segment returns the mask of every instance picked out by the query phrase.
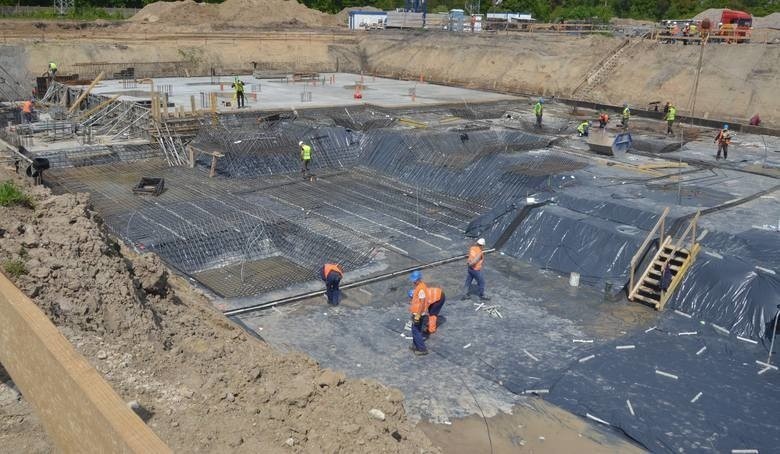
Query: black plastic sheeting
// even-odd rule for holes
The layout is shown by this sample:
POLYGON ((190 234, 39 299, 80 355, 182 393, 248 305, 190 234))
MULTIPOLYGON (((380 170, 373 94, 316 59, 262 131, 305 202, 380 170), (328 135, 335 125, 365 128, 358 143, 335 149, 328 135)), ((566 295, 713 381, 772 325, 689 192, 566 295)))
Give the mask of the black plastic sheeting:
POLYGON ((500 241, 500 250, 506 254, 561 273, 578 272, 584 283, 596 286, 609 282, 620 288, 627 282, 630 261, 644 240, 647 233, 657 222, 658 214, 652 213, 610 202, 589 200, 565 195, 560 195, 550 199, 537 201, 536 205, 547 204, 543 207, 537 206, 521 214, 524 205, 509 203, 500 205, 471 223, 465 233, 470 236, 485 236, 490 246, 500 241), (518 214, 524 216, 518 226, 518 214))
POLYGON ((710 325, 672 313, 666 313, 655 329, 612 342, 593 352, 594 358, 581 362, 576 360, 550 390, 548 401, 583 416, 589 414, 605 421, 653 452, 687 452, 691 451, 730 452, 735 449, 755 449, 759 452, 776 452, 780 443, 780 392, 780 371, 771 370, 759 375, 760 366, 755 361, 767 361, 767 345, 755 345, 721 333, 710 325), (657 374, 656 370, 675 375, 677 379, 657 374), (634 345, 634 349, 615 349, 619 345, 634 345), (629 409, 627 401, 631 404, 634 416, 629 409))
POLYGON ((715 232, 711 231, 700 241, 702 245, 721 254, 726 254, 750 259, 762 266, 776 270, 780 269, 780 232, 757 229, 751 229, 735 234, 724 232, 715 232))
POLYGON ((683 279, 667 306, 690 314, 723 327, 738 335, 755 339, 764 338, 772 329, 767 325, 772 321, 780 300, 780 277, 769 272, 758 269, 753 264, 734 256, 714 257, 705 253, 699 253, 698 257, 683 279))

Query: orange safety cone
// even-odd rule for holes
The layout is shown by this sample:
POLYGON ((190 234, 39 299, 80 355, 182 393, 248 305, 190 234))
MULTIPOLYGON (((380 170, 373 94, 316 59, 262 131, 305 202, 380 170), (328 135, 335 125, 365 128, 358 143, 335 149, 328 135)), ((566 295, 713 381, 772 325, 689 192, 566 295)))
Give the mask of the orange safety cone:
POLYGON ((362 99, 362 95, 360 87, 360 85, 356 85, 354 95, 353 94, 354 99, 362 99))

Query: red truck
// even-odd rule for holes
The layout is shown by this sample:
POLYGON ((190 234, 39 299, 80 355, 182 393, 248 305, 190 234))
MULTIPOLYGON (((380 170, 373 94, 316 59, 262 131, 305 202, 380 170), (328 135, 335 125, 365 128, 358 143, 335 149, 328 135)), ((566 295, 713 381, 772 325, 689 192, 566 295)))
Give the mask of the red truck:
POLYGON ((744 43, 749 42, 752 28, 752 16, 748 13, 736 10, 724 9, 721 16, 718 30, 715 34, 718 41, 744 43))

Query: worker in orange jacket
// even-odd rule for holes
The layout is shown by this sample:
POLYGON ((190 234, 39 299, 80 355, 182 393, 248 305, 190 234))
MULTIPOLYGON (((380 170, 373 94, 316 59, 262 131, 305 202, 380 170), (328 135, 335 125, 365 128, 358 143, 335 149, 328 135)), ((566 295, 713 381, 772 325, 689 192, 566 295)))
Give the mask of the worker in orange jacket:
POLYGON ((21 106, 22 116, 23 123, 32 123, 33 119, 33 112, 34 104, 33 99, 29 99, 22 102, 21 106))
POLYGON ((423 334, 423 316, 426 315, 428 307, 428 288, 422 279, 422 274, 419 270, 415 270, 410 275, 410 279, 414 286, 409 292, 410 301, 409 310, 411 317, 412 324, 411 328, 412 334, 412 344, 409 349, 416 355, 427 355, 428 351, 425 345, 423 334))
POLYGON ((484 260, 484 254, 485 238, 479 238, 474 246, 472 246, 469 251, 467 263, 468 267, 466 280, 465 283, 465 292, 464 299, 470 299, 470 289, 471 283, 475 280, 477 281, 479 297, 482 301, 491 299, 485 295, 485 282, 482 271, 484 260))
MULTIPOLYGON (((432 334, 436 332, 438 325, 438 317, 446 300, 445 293, 441 288, 433 287, 428 287, 427 290, 426 298, 428 306, 427 309, 428 316, 427 325, 427 334, 432 334)), ((425 330, 422 334, 426 334, 425 330)))
POLYGON ((728 151, 728 147, 731 142, 732 137, 729 131, 729 125, 724 123, 722 130, 720 130, 715 139, 715 141, 718 145, 716 157, 716 161, 717 160, 721 159, 721 151, 723 154, 723 159, 727 159, 728 151))
POLYGON ((328 304, 335 306, 339 304, 340 300, 340 292, 339 288, 340 282, 343 276, 343 271, 339 264, 327 263, 322 268, 321 276, 326 285, 326 292, 328 304))

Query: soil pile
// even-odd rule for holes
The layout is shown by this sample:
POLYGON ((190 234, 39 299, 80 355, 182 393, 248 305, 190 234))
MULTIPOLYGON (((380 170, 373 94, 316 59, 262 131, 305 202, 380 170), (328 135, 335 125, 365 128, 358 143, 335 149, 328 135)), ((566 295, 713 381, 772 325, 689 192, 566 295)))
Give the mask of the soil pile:
POLYGON ((4 208, 0 223, 0 261, 22 263, 22 273, 12 278, 53 320, 79 351, 87 357, 126 401, 138 401, 145 422, 177 452, 436 452, 428 439, 405 418, 402 393, 372 381, 349 380, 336 371, 324 370, 302 353, 279 353, 226 320, 184 281, 170 276, 156 255, 133 256, 110 241, 84 194, 52 195, 46 188, 29 188, 35 199, 35 209, 4 208))
POLYGON ((292 26, 326 27, 335 26, 339 23, 335 16, 310 9, 294 0, 228 0, 220 4, 198 3, 191 0, 169 2, 161 1, 149 4, 129 20, 135 23, 152 23, 171 26, 196 26, 210 28, 223 28, 227 26, 239 27, 292 26))
POLYGON ((754 28, 759 28, 766 29, 768 28, 780 30, 780 12, 776 12, 763 17, 755 17, 753 22, 754 28))
POLYGON ((711 23, 715 26, 719 23, 723 12, 725 8, 711 8, 706 10, 705 10, 695 16, 694 16, 693 20, 701 21, 702 20, 709 19, 711 23))

